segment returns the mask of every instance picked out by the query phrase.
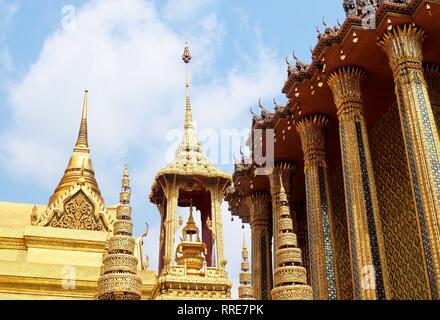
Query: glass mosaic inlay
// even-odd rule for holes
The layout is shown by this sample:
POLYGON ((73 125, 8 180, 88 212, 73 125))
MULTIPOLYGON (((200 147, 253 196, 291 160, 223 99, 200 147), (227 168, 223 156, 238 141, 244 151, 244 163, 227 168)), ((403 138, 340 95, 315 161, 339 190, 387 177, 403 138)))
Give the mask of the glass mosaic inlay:
POLYGON ((326 269, 327 273, 328 293, 329 299, 337 299, 336 278, 334 263, 333 251, 330 224, 329 212, 327 196, 325 170, 323 167, 319 166, 318 171, 320 194, 322 220, 323 224, 324 242, 324 246, 326 269))
POLYGON ((266 238, 263 234, 261 237, 261 262, 260 260, 261 266, 261 275, 262 283, 261 281, 262 289, 261 287, 262 293, 262 299, 267 300, 271 299, 270 298, 269 289, 270 291, 269 285, 267 282, 267 264, 266 257, 267 253, 266 238))
POLYGON ((313 291, 313 295, 315 298, 318 296, 317 287, 317 278, 315 266, 315 259, 314 240, 315 234, 314 236, 312 221, 313 221, 312 216, 312 210, 310 196, 311 185, 310 184, 310 177, 309 173, 305 173, 306 185, 306 189, 307 195, 306 199, 307 203, 307 219, 309 239, 309 250, 310 264, 311 280, 311 284, 313 291))
POLYGON ((386 299, 385 294, 380 257, 378 240, 377 237, 377 233, 374 216, 374 212, 371 194, 369 176, 365 152, 365 148, 363 140, 361 124, 356 121, 356 132, 358 144, 361 169, 362 182, 364 191, 364 198, 367 216, 368 233, 369 233, 372 257, 376 275, 376 290, 378 299, 386 299))
POLYGON ((398 86, 398 97, 401 110, 402 108, 401 115, 404 131, 404 136, 406 143, 407 151, 415 197, 416 204, 422 236, 422 241, 425 253, 424 254, 427 266, 432 298, 434 299, 438 299, 438 291, 436 283, 430 245, 426 225, 423 203, 420 189, 418 176, 416 170, 415 160, 413 146, 411 141, 409 125, 406 106, 401 86, 398 86))

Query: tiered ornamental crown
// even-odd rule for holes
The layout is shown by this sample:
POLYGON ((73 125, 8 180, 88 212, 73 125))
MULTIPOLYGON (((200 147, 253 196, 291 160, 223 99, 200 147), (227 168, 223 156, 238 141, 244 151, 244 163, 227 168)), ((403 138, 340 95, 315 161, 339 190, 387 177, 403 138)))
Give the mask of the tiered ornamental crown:
POLYGON ((102 274, 98 281, 98 292, 97 297, 101 300, 139 300, 141 296, 141 289, 142 281, 137 275, 138 259, 134 256, 135 244, 135 240, 132 235, 133 224, 131 220, 131 212, 130 199, 131 193, 128 169, 126 164, 124 171, 122 182, 122 189, 120 193, 120 203, 117 208, 117 219, 114 224, 114 234, 109 240, 108 254, 104 256, 103 261, 102 274))
POLYGON ((254 297, 252 283, 252 277, 249 271, 250 268, 249 263, 249 258, 248 251, 245 240, 244 235, 243 236, 242 258, 241 267, 241 272, 239 276, 240 284, 238 288, 239 300, 254 300, 254 297))

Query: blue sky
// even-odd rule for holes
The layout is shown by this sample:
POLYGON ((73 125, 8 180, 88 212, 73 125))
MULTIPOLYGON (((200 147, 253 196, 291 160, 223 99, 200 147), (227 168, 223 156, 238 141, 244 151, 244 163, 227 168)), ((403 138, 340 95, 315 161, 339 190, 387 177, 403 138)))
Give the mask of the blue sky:
MULTIPOLYGON (((182 127, 184 104, 184 67, 180 59, 185 39, 189 41, 193 56, 190 67, 191 79, 191 96, 197 129, 218 132, 222 129, 247 129, 250 125, 249 106, 256 105, 259 97, 269 108, 273 97, 285 101, 280 92, 286 76, 284 60, 294 50, 302 60, 309 61, 310 47, 316 44, 316 27, 325 15, 328 24, 335 24, 337 16, 343 22, 342 0, 285 0, 263 1, 241 0, 174 0, 160 1, 126 0, 67 1, 49 0, 30 1, 0 0, 0 131, 0 201, 45 204, 58 182, 68 161, 78 129, 83 91, 90 89, 89 138, 95 172, 107 204, 117 203, 123 162, 128 158, 132 175, 135 234, 141 233, 146 220, 152 229, 145 245, 153 270, 157 267, 158 243, 158 213, 155 207, 149 204, 147 198, 154 174, 169 161, 166 155, 174 148, 170 138, 182 127)), ((233 244, 242 234, 240 222, 230 222, 230 214, 225 209, 224 218, 227 234, 225 248, 231 278, 237 282, 241 249, 233 244)), ((228 163, 222 163, 221 168, 229 172, 233 171, 232 158, 228 163)))

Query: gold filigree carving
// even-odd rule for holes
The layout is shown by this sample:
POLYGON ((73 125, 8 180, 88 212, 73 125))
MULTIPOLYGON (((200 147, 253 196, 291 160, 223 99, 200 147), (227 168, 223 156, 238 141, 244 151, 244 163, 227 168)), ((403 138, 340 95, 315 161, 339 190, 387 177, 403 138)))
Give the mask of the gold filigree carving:
POLYGON ((69 189, 53 202, 39 218, 35 225, 47 226, 61 228, 84 230, 107 231, 113 231, 112 224, 113 220, 104 205, 100 197, 94 194, 93 190, 87 186, 77 184, 69 189))

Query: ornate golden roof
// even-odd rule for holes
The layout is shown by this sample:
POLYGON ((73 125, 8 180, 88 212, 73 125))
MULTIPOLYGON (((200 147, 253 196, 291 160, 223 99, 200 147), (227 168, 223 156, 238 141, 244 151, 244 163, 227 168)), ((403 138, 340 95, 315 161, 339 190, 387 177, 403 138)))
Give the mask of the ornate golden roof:
POLYGON ((106 208, 95 178, 94 172, 90 158, 90 151, 88 143, 87 130, 88 91, 85 92, 80 128, 78 137, 71 157, 66 170, 54 193, 50 198, 47 208, 41 215, 37 215, 33 217, 33 224, 43 226, 83 230, 108 231, 112 231, 113 218, 106 208))
POLYGON ((230 175, 215 168, 207 158, 203 151, 193 125, 191 104, 189 92, 188 69, 188 65, 191 59, 191 56, 188 45, 186 44, 182 58, 186 65, 186 102, 184 128, 183 138, 176 152, 175 159, 169 164, 158 172, 152 187, 152 192, 150 198, 154 195, 157 184, 160 177, 168 175, 179 175, 192 177, 196 176, 210 178, 218 178, 226 180, 230 180, 232 179, 230 175))
POLYGON ((84 97, 83 108, 79 132, 77 140, 67 167, 63 176, 54 192, 54 194, 50 197, 48 206, 54 204, 59 197, 73 186, 80 182, 89 187, 90 187, 97 196, 102 199, 100 190, 96 180, 90 157, 90 149, 88 144, 87 123, 88 101, 88 92, 86 89, 84 97))

